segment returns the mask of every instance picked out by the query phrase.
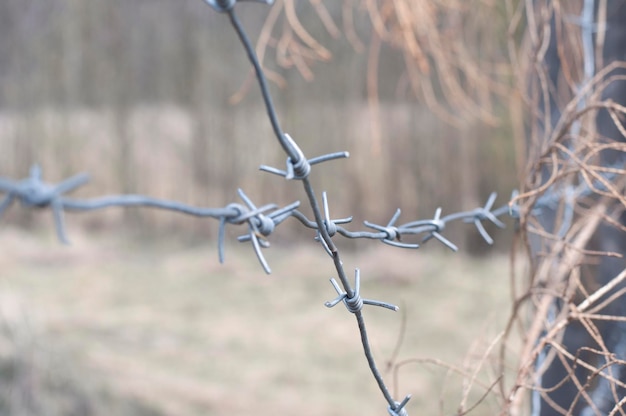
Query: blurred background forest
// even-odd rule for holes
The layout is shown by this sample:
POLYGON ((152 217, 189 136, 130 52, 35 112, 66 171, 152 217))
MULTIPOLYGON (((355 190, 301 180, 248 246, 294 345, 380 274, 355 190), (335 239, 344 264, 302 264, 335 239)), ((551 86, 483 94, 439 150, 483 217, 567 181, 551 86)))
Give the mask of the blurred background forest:
MULTIPOLYGON (((199 1, 135 0, 86 1, 82 0, 3 0, 0 4, 0 177, 25 178, 32 163, 41 164, 45 180, 52 182, 85 170, 93 179, 74 196, 87 197, 121 193, 136 193, 212 207, 223 206, 235 200, 238 186, 259 203, 285 203, 302 198, 298 188, 257 170, 260 163, 283 167, 285 158, 272 135, 256 85, 248 85, 250 64, 227 20, 199 1)), ((498 205, 506 202, 518 182, 515 144, 509 115, 510 97, 487 84, 496 80, 509 84, 507 38, 508 18, 503 2, 425 2, 422 11, 426 30, 428 22, 449 38, 435 39, 428 33, 421 33, 417 73, 408 66, 405 35, 385 37, 385 6, 396 2, 325 2, 322 15, 317 1, 277 1, 285 11, 277 13, 266 44, 265 66, 271 70, 272 87, 281 122, 309 156, 347 150, 351 159, 333 162, 313 172, 319 189, 328 191, 334 216, 354 215, 356 220, 385 221, 399 206, 410 219, 429 217, 439 205, 446 213, 480 206, 491 191, 499 191, 498 205), (301 24, 319 44, 317 56, 294 55, 293 43, 283 46, 293 23, 288 5, 293 8, 301 24), (459 55, 447 67, 457 79, 458 88, 478 98, 452 97, 444 79, 441 54, 459 55), (416 83, 438 76, 429 89, 416 92, 416 83), (378 14, 372 15, 371 4, 377 4, 378 14), (478 72, 485 85, 476 82, 478 72)), ((112 209, 96 215, 71 215, 69 229, 83 225, 92 231, 131 226, 142 233, 167 231, 213 239, 217 224, 159 212, 112 209)), ((253 41, 257 39, 271 8, 247 3, 239 11, 253 41)), ((484 247, 474 229, 462 225, 448 235, 464 249, 484 247)), ((26 226, 43 223, 50 227, 49 218, 12 208, 9 220, 26 226)), ((292 240, 300 225, 293 222, 274 237, 292 240)))

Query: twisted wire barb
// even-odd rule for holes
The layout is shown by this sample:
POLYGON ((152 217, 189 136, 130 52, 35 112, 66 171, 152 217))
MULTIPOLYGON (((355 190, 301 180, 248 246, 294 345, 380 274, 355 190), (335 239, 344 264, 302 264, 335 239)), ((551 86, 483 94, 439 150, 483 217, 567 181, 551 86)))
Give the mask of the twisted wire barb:
POLYGON ((6 194, 0 205, 0 217, 15 199, 19 200, 23 206, 31 208, 42 208, 49 207, 52 209, 55 221, 58 239, 67 245, 68 242, 64 226, 63 216, 62 195, 72 191, 89 181, 88 175, 80 174, 67 179, 58 184, 54 185, 48 184, 42 181, 42 172, 39 165, 33 165, 30 170, 29 177, 19 181, 15 181, 8 179, 0 178, 0 191, 6 194))
POLYGON ((331 283, 338 295, 334 300, 325 302, 326 307, 331 308, 337 305, 338 303, 343 301, 348 311, 355 314, 361 311, 363 305, 370 305, 377 306, 389 309, 393 311, 398 311, 400 307, 389 303, 380 301, 360 298, 360 270, 355 268, 355 288, 352 296, 348 296, 347 292, 343 291, 334 278, 329 279, 331 283))

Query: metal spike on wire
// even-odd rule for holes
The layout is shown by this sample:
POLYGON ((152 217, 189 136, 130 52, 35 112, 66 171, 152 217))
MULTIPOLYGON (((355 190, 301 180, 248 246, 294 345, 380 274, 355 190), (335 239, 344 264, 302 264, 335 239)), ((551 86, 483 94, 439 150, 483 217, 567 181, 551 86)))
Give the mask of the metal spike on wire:
POLYGON ((355 287, 352 296, 348 295, 348 293, 342 289, 334 278, 329 279, 331 283, 338 295, 334 300, 325 302, 325 307, 332 308, 342 301, 345 305, 347 310, 352 313, 356 313, 360 311, 364 305, 369 305, 382 307, 394 311, 398 311, 399 307, 390 303, 374 300, 361 298, 360 293, 360 270, 355 268, 355 287))
POLYGON ((50 207, 53 213, 58 239, 65 244, 69 244, 65 230, 62 200, 62 195, 72 191, 89 181, 89 176, 85 174, 80 174, 69 178, 57 184, 50 184, 43 182, 41 167, 36 164, 31 167, 29 177, 23 180, 15 181, 4 178, 0 178, 0 191, 6 194, 0 205, 0 216, 10 206, 13 201, 17 199, 24 207, 35 208, 45 208, 50 207))
POLYGON ((424 243, 431 239, 431 238, 435 238, 447 247, 456 253, 458 251, 458 247, 451 242, 442 235, 442 233, 446 226, 446 222, 441 219, 442 207, 437 208, 434 216, 430 223, 434 228, 422 241, 424 243))
POLYGON ((398 208, 393 216, 386 226, 382 226, 366 221, 364 222, 365 226, 379 231, 385 233, 386 237, 381 240, 382 242, 392 246, 403 248, 411 248, 415 249, 419 248, 419 244, 403 243, 401 241, 402 234, 399 228, 394 225, 401 214, 401 210, 398 208))
POLYGON ((489 197, 484 207, 473 210, 473 218, 464 219, 465 222, 473 222, 479 232, 485 241, 491 246, 494 242, 494 241, 484 228, 483 221, 488 220, 498 227, 503 229, 505 226, 491 211, 496 199, 497 195, 494 191, 489 197))

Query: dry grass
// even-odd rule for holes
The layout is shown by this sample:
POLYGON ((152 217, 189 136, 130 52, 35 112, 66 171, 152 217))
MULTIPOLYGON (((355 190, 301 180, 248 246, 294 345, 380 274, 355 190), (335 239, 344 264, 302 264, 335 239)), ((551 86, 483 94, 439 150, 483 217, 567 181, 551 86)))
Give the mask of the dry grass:
MULTIPOLYGON (((57 393, 73 395, 90 379, 104 388, 94 393, 95 407, 106 405, 95 398, 105 395, 139 403, 168 415, 277 414, 320 415, 379 415, 385 413, 385 404, 374 383, 363 356, 354 319, 342 308, 327 310, 322 303, 334 296, 329 280, 333 266, 322 250, 309 247, 273 248, 267 255, 275 273, 265 277, 251 251, 229 245, 226 265, 218 265, 214 247, 148 242, 73 233, 73 247, 60 247, 50 235, 28 234, 5 228, 0 236, 0 292, 3 316, 16 326, 33 327, 33 343, 63 361, 55 364, 76 386, 57 393), (5 307, 12 298, 12 312, 5 307)), ((509 312, 508 261, 504 256, 476 260, 426 247, 420 252, 401 250, 369 244, 374 250, 345 256, 346 268, 361 267, 363 296, 400 304, 406 314, 406 329, 398 360, 429 357, 444 360, 461 368, 474 367, 485 347, 503 325, 509 312)), ((444 397, 446 413, 454 411, 461 400, 461 378, 438 366, 425 364, 401 367, 396 395, 413 394, 410 413, 438 414, 440 397, 444 397)), ((383 368, 392 354, 403 322, 402 314, 371 308, 365 311, 375 353, 383 368)), ((494 414, 489 405, 472 414, 494 414)), ((127 413, 119 410, 114 414, 140 414, 130 407, 127 413)), ((50 395, 45 385, 34 393, 50 395)), ((469 403, 483 392, 477 388, 469 403)), ((385 377, 392 383, 392 373, 385 377)))

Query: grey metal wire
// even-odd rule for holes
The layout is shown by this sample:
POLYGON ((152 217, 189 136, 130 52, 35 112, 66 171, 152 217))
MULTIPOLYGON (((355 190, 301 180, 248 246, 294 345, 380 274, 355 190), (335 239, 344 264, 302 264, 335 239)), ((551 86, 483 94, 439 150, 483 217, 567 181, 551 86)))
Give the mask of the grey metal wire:
POLYGON ((300 204, 299 200, 280 209, 275 203, 257 207, 241 188, 237 192, 246 205, 232 203, 222 208, 203 208, 191 206, 180 202, 153 198, 141 195, 114 195, 90 199, 77 199, 62 196, 89 182, 89 176, 85 174, 76 175, 57 184, 50 184, 43 181, 41 169, 38 165, 33 165, 28 178, 16 181, 0 177, 0 191, 6 194, 0 205, 0 217, 14 200, 19 200, 24 207, 44 209, 42 208, 52 208, 58 239, 65 244, 69 244, 65 228, 64 212, 68 211, 81 212, 97 210, 112 207, 145 207, 171 211, 198 217, 208 217, 220 220, 218 239, 218 255, 220 263, 224 263, 225 224, 241 225, 247 223, 249 232, 237 239, 242 242, 251 241, 256 255, 265 272, 269 274, 271 270, 260 249, 271 246, 266 238, 274 232, 276 226, 284 221, 300 204))
MULTIPOLYGON (((312 220, 298 210, 300 200, 279 209, 276 204, 267 204, 259 207, 239 188, 238 194, 244 204, 233 203, 221 208, 196 207, 176 201, 164 200, 141 195, 113 195, 88 199, 78 199, 64 196, 89 182, 89 176, 83 173, 64 180, 57 184, 43 182, 41 169, 36 165, 32 167, 28 178, 18 181, 0 177, 0 191, 5 196, 0 202, 0 216, 16 199, 26 208, 52 209, 58 239, 67 245, 64 212, 88 212, 113 207, 136 207, 160 209, 198 217, 207 217, 219 220, 218 239, 218 257, 220 262, 224 262, 225 229, 227 224, 247 225, 247 232, 237 238, 241 242, 250 242, 262 268, 269 274, 271 270, 261 251, 271 245, 267 239, 286 218, 292 217, 316 232, 315 236, 334 263, 336 274, 330 281, 337 294, 335 299, 324 304, 329 308, 343 302, 349 312, 355 316, 360 333, 363 351, 372 374, 388 404, 387 411, 392 416, 408 416, 406 408, 410 395, 398 402, 391 395, 376 364, 371 349, 362 308, 365 304, 397 311, 399 307, 382 301, 361 298, 360 270, 356 268, 354 288, 347 278, 339 252, 333 241, 336 235, 351 239, 374 239, 395 247, 417 250, 420 244, 403 241, 405 237, 421 237, 422 244, 434 238, 454 252, 458 247, 442 235, 448 224, 454 221, 461 221, 473 224, 488 244, 493 244, 493 240, 484 227, 483 222, 490 222, 499 227, 505 227, 499 218, 503 216, 519 217, 519 205, 513 202, 494 209, 496 194, 492 193, 482 207, 443 216, 439 207, 432 218, 399 223, 402 212, 399 208, 384 225, 365 221, 364 226, 370 230, 351 231, 342 226, 351 223, 352 217, 333 219, 330 214, 328 194, 323 191, 321 208, 309 177, 315 165, 349 157, 349 152, 336 152, 308 159, 295 140, 281 128, 263 70, 250 41, 235 12, 236 0, 202 0, 217 11, 227 14, 246 52, 255 72, 273 131, 287 157, 285 170, 263 165, 259 169, 288 179, 301 182, 313 214, 312 220)), ((272 5, 272 0, 247 0, 272 5)))

